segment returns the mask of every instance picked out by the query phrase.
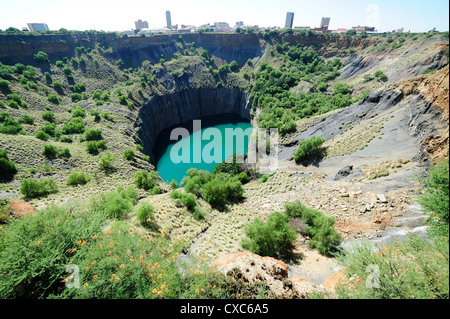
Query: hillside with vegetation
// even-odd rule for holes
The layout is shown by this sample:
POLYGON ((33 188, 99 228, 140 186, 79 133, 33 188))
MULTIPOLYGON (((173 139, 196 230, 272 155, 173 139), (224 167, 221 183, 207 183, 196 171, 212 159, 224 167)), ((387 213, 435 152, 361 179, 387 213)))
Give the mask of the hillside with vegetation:
POLYGON ((288 31, 277 32, 226 34, 209 33, 126 37, 107 33, 74 33, 62 31, 45 35, 27 34, 8 30, 0 34, 0 298, 280 298, 320 297, 335 298, 448 298, 448 124, 448 33, 341 36, 288 31), (162 182, 155 167, 153 148, 161 131, 198 117, 233 112, 248 119, 254 127, 279 129, 279 169, 272 174, 261 174, 256 166, 222 163, 211 172, 188 170, 181 184, 162 182), (344 254, 346 243, 385 236, 386 231, 406 226, 408 217, 418 219, 411 205, 417 201, 431 217, 429 241, 417 236, 395 247, 390 244, 375 254, 369 245, 344 254), (278 289, 277 275, 272 274, 265 280, 248 279, 243 273, 249 262, 262 262, 257 255, 278 258, 282 267, 284 289, 278 289), (378 265, 381 270, 381 288, 366 290, 367 265, 378 265), (80 289, 67 289, 73 282, 67 271, 68 265, 76 265, 80 271, 80 289), (326 290, 326 278, 342 268, 340 285, 326 290), (234 255, 225 262, 239 267, 223 271, 211 266, 226 255, 234 255), (386 261, 396 264, 395 269, 383 267, 386 261), (348 164, 352 166, 347 173, 339 170, 348 164), (239 264, 241 256, 251 259, 239 264))

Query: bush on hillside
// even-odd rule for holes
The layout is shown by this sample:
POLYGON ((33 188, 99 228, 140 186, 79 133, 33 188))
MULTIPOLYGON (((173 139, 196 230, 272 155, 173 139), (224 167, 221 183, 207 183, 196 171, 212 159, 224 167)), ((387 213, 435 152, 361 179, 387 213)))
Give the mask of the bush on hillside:
POLYGON ((27 198, 36 198, 46 196, 50 194, 58 192, 58 188, 56 182, 52 179, 37 180, 33 179, 22 179, 20 183, 20 192, 27 198))
POLYGON ((142 225, 148 225, 149 220, 154 222, 154 208, 150 203, 146 202, 143 202, 138 206, 137 211, 137 218, 142 225))
POLYGON ((155 187, 159 184, 159 176, 157 171, 152 171, 142 170, 135 173, 134 179, 136 187, 143 189, 147 191, 152 189, 155 187))
POLYGON ((325 140, 324 138, 318 136, 314 136, 309 139, 304 140, 300 141, 299 146, 294 153, 294 161, 298 164, 308 159, 316 158, 322 156, 322 151, 321 147, 325 140))
POLYGON ((70 186, 84 185, 88 183, 91 179, 90 175, 83 172, 75 171, 74 171, 70 173, 66 180, 66 184, 70 186))
POLYGON ((92 199, 90 205, 90 210, 103 213, 109 218, 120 219, 125 216, 132 211, 137 201, 138 197, 138 192, 132 187, 125 189, 119 185, 115 191, 101 193, 97 196, 92 199))
POLYGON ((263 256, 268 256, 275 257, 284 256, 292 252, 297 234, 294 230, 290 228, 288 224, 289 218, 285 214, 278 212, 274 212, 270 214, 269 213, 267 222, 264 222, 257 218, 246 228, 245 233, 247 237, 242 240, 241 244, 244 249, 248 249, 253 253, 263 256))
POLYGON ((14 163, 9 159, 8 155, 8 151, 4 149, 0 149, 0 174, 3 178, 4 177, 17 173, 17 169, 14 163))
POLYGON ((291 203, 285 203, 285 213, 289 218, 294 219, 298 218, 305 221, 308 227, 303 229, 302 235, 308 236, 311 238, 309 242, 310 247, 318 250, 322 255, 331 255, 336 252, 342 240, 342 236, 338 233, 334 227, 335 219, 332 217, 325 216, 322 212, 309 208, 304 205, 299 201, 295 201, 291 203))

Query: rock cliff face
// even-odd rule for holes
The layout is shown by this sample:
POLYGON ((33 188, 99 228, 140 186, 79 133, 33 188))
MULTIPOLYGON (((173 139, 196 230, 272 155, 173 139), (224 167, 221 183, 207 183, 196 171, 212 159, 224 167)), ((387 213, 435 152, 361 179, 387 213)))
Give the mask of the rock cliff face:
POLYGON ((138 132, 138 136, 146 152, 152 155, 152 151, 159 134, 164 130, 186 122, 208 116, 223 114, 235 114, 248 120, 251 121, 250 106, 249 108, 247 95, 238 88, 231 89, 227 88, 213 89, 215 88, 200 88, 198 89, 188 89, 179 91, 161 96, 155 96, 147 103, 141 107, 136 125, 138 132))

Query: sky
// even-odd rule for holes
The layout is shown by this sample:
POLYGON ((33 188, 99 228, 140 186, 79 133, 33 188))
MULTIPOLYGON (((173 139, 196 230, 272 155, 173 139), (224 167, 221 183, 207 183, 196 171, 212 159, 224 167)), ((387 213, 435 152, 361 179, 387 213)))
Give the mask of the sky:
POLYGON ((382 32, 395 30, 403 27, 406 32, 425 32, 435 28, 439 31, 449 31, 449 0, 429 0, 425 1, 413 0, 275 0, 171 0, 167 1, 141 0, 0 0, 0 29, 4 30, 10 27, 21 29, 28 23, 46 23, 52 31, 62 28, 70 30, 87 30, 122 31, 134 29, 134 22, 140 19, 148 22, 150 28, 160 28, 165 26, 165 11, 170 10, 173 24, 199 25, 217 22, 227 22, 233 27, 237 21, 243 21, 245 25, 257 25, 261 27, 284 26, 287 11, 294 12, 294 26, 302 26, 319 27, 321 17, 331 17, 329 29, 346 28, 359 25, 375 26, 377 30, 382 32))

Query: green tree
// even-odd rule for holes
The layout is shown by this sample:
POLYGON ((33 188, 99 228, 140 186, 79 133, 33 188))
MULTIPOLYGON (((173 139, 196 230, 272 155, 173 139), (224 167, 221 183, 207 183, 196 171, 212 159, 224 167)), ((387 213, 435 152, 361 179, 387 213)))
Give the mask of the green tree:
POLYGON ((264 222, 257 218, 246 228, 245 233, 247 237, 242 240, 241 244, 244 249, 248 249, 253 253, 263 256, 277 257, 287 255, 293 250, 295 241, 297 234, 294 230, 289 227, 288 223, 289 219, 285 214, 278 212, 274 212, 270 214, 269 213, 267 222, 264 222))

